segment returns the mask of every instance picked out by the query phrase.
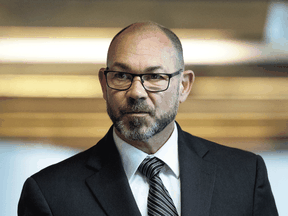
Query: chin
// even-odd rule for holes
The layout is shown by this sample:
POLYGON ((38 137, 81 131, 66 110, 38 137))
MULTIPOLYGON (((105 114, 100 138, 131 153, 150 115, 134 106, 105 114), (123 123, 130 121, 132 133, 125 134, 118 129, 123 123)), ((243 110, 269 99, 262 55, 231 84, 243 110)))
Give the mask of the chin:
POLYGON ((157 129, 159 128, 157 123, 156 122, 148 124, 147 122, 143 123, 144 122, 139 121, 139 118, 137 118, 138 120, 135 120, 127 122, 121 121, 117 122, 114 124, 116 129, 119 133, 125 137, 125 139, 133 141, 145 141, 152 137, 158 132, 157 129))

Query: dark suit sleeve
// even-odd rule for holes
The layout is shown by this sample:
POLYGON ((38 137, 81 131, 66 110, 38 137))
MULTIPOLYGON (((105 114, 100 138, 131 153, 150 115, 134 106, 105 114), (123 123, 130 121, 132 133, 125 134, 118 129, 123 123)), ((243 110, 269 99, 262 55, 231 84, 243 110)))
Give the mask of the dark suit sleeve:
POLYGON ((34 179, 30 177, 26 181, 23 187, 23 188, 19 202, 18 207, 18 216, 52 216, 52 213, 47 202, 46 201, 37 183, 34 179))
POLYGON ((268 178, 267 171, 265 164, 261 156, 257 156, 257 173, 255 185, 254 200, 254 212, 253 216, 278 216, 278 214, 275 202, 270 185, 268 178))

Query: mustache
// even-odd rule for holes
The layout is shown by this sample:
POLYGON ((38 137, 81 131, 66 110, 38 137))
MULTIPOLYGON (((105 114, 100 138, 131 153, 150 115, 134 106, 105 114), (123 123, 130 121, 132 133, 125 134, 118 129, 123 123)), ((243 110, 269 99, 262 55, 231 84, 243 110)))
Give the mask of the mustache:
POLYGON ((123 115, 131 113, 148 113, 152 115, 154 115, 154 110, 149 107, 146 103, 140 102, 138 102, 136 103, 131 104, 130 102, 127 106, 120 108, 119 112, 123 115))

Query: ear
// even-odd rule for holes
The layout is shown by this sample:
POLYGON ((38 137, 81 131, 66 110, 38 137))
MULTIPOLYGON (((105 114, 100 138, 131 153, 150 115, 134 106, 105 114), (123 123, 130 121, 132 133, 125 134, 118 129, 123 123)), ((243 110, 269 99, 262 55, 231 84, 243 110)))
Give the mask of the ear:
POLYGON ((179 102, 182 103, 187 99, 188 95, 189 95, 192 88, 193 82, 194 84, 195 77, 194 72, 191 70, 186 70, 188 71, 184 71, 181 78, 182 79, 180 85, 180 89, 179 94, 180 94, 179 98, 179 102))
POLYGON ((98 75, 99 81, 100 82, 103 95, 103 97, 106 101, 107 97, 107 87, 106 78, 104 74, 105 68, 101 68, 99 71, 98 75))

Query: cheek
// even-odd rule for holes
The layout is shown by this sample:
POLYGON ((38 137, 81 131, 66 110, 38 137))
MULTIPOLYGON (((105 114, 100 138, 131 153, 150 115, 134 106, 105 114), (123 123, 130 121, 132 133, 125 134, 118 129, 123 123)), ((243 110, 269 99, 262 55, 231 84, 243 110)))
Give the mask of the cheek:
POLYGON ((170 110, 173 106, 174 108, 175 103, 177 99, 177 96, 174 94, 170 94, 172 95, 168 95, 160 100, 159 99, 160 106, 161 106, 163 110, 170 110))
POLYGON ((122 106, 125 102, 125 97, 124 92, 114 91, 113 90, 111 91, 108 90, 107 95, 107 99, 110 105, 113 109, 117 109, 122 106))
POLYGON ((177 96, 175 93, 167 93, 161 97, 158 97, 155 101, 157 102, 155 103, 156 111, 159 113, 164 114, 168 112, 174 107, 178 97, 177 96))
POLYGON ((166 109, 170 109, 176 105, 174 104, 179 102, 179 86, 177 85, 171 85, 169 89, 166 91, 165 95, 162 99, 162 104, 166 104, 164 105, 168 108, 166 109))

